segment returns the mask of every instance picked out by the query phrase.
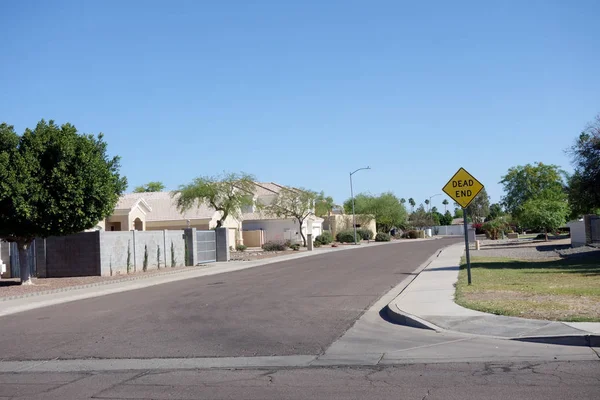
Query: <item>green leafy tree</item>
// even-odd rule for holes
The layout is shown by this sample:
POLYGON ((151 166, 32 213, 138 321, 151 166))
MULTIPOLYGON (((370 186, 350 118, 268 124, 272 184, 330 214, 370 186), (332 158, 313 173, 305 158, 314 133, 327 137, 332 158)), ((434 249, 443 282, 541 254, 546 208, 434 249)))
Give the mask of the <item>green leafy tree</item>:
POLYGON ((212 208, 216 211, 220 212, 220 217, 216 224, 217 228, 221 227, 229 216, 240 219, 243 206, 252 206, 253 202, 252 194, 255 190, 254 177, 251 175, 243 173, 228 173, 215 177, 207 177, 205 176, 196 178, 189 184, 180 186, 179 190, 173 192, 173 197, 176 198, 176 204, 181 213, 204 204, 212 208))
POLYGON ((453 218, 452 214, 447 210, 440 219, 440 225, 446 226, 452 224, 453 218))
POLYGON ((28 266, 28 249, 34 238, 74 234, 93 227, 112 213, 120 195, 128 185, 126 179, 119 174, 119 157, 110 158, 107 154, 107 145, 102 135, 79 134, 74 126, 68 123, 61 126, 56 125, 52 119, 48 122, 41 120, 33 130, 27 128, 21 137, 16 134, 13 127, 4 123, 0 124, 0 239, 17 243, 19 255, 21 283, 32 284, 28 266))
POLYGON ((507 174, 502 178, 501 182, 504 186, 505 195, 502 200, 507 211, 518 221, 519 221, 523 214, 523 207, 526 202, 530 200, 542 200, 561 201, 566 202, 567 198, 564 180, 565 173, 557 165, 549 165, 541 163, 534 163, 510 168, 507 174))
POLYGON ((464 217, 464 213, 462 208, 457 207, 454 209, 454 213, 453 218, 462 218, 464 217))
POLYGON ((542 230, 546 235, 546 241, 548 238, 548 232, 554 231, 565 223, 566 218, 569 212, 569 208, 567 203, 561 200, 535 199, 530 199, 523 204, 520 209, 521 213, 520 220, 521 224, 531 229, 542 230))
POLYGON ((575 170, 574 174, 569 179, 569 201, 572 211, 572 217, 578 217, 585 214, 598 213, 600 210, 600 114, 598 114, 595 119, 579 136, 572 147, 569 150, 575 170))
POLYGON ((416 203, 414 199, 413 198, 409 198, 408 202, 411 207, 411 213, 414 212, 414 208, 416 205, 416 203))
POLYGON ((165 186, 162 182, 158 181, 152 181, 140 186, 135 187, 134 190, 135 193, 154 192, 160 192, 164 190, 165 190, 165 186))
POLYGON ((490 208, 488 218, 489 220, 493 220, 504 215, 505 214, 503 210, 501 205, 497 203, 495 203, 490 205, 490 208))
POLYGON ((314 204, 318 197, 318 193, 306 189, 282 188, 277 195, 272 203, 264 207, 267 213, 275 215, 279 217, 295 219, 299 226, 299 231, 303 241, 303 245, 306 246, 306 237, 301 229, 304 222, 310 215, 314 214, 314 204))
POLYGON ((472 221, 479 222, 483 222, 489 214, 490 207, 489 197, 484 187, 477 195, 469 205, 466 209, 467 215, 472 221))
POLYGON ((426 227, 435 225, 430 213, 426 212, 422 203, 409 217, 409 223, 413 226, 422 229, 426 227))
POLYGON ((446 199, 444 199, 442 203, 443 204, 445 208, 444 209, 445 213, 447 210, 447 206, 449 205, 449 201, 446 199))
POLYGON ((320 192, 317 196, 315 203, 315 215, 320 216, 318 217, 330 216, 333 209, 337 206, 331 196, 324 196, 324 192, 320 192))
MULTIPOLYGON (((394 227, 402 228, 406 226, 407 214, 405 207, 394 194, 389 191, 378 196, 374 196, 365 194, 360 194, 355 197, 355 208, 356 214, 372 215, 375 219, 378 231, 383 232, 388 232, 394 227)), ((349 198, 344 204, 344 208, 350 213, 352 209, 352 202, 349 198)))

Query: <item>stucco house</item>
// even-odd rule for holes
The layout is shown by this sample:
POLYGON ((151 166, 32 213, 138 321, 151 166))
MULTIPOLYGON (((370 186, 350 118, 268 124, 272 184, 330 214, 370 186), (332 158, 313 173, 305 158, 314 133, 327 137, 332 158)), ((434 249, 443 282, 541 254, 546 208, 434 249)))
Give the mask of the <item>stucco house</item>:
MULTIPOLYGON (((196 228, 200 230, 206 230, 215 228, 222 214, 205 204, 201 204, 183 213, 176 206, 176 196, 172 197, 172 192, 149 192, 147 193, 131 193, 121 196, 112 215, 99 223, 96 229, 110 231, 124 231, 137 230, 141 231, 162 230, 177 230, 187 228, 196 228)), ((266 241, 275 240, 290 240, 294 242, 301 242, 298 224, 293 218, 283 218, 260 211, 262 206, 271 204, 282 189, 299 190, 272 183, 261 183, 255 182, 255 192, 248 195, 253 196, 253 205, 241 211, 241 219, 230 216, 225 220, 223 226, 229 229, 229 243, 236 244, 244 244, 244 236, 249 239, 246 245, 253 246, 259 246, 266 241)), ((322 233, 322 219, 312 215, 304 221, 302 229, 304 234, 312 233, 314 237, 322 233)))
MULTIPOLYGON (((203 203, 181 214, 176 205, 176 197, 172 198, 172 192, 150 192, 148 193, 132 193, 121 196, 112 215, 98 224, 98 229, 109 231, 124 231, 137 230, 141 231, 162 230, 178 230, 190 227, 205 230, 215 228, 221 214, 203 203)), ((229 243, 238 243, 241 238, 241 223, 237 219, 229 217, 224 221, 223 226, 229 229, 229 243)))
MULTIPOLYGON (((255 182, 255 190, 253 196, 253 205, 242 210, 242 228, 244 240, 244 244, 250 246, 258 246, 267 241, 282 241, 289 240, 296 243, 302 243, 299 227, 299 223, 293 218, 282 218, 272 214, 264 210, 264 206, 270 205, 275 199, 281 190, 293 190, 298 191, 299 189, 284 186, 271 182, 255 182), (261 235, 256 233, 261 231, 261 235)), ((310 233, 314 238, 322 233, 323 219, 312 214, 304 220, 302 227, 302 232, 305 236, 310 233)))

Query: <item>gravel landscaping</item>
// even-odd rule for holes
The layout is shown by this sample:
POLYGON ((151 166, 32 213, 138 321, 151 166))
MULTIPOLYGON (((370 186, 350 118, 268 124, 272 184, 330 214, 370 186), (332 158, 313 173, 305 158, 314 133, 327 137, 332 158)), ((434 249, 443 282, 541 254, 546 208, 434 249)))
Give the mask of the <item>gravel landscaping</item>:
POLYGON ((109 276, 92 276, 78 277, 56 278, 32 278, 33 285, 20 285, 20 280, 16 278, 0 280, 0 301, 16 297, 37 294, 50 291, 60 291, 88 285, 97 285, 115 283, 120 281, 136 279, 142 279, 159 275, 171 274, 185 271, 195 267, 176 267, 172 268, 166 268, 144 272, 140 271, 128 274, 109 276))
POLYGON ((476 257, 505 257, 519 259, 536 260, 557 259, 563 256, 587 253, 596 253, 600 256, 600 249, 588 246, 584 246, 576 248, 571 248, 570 239, 565 239, 551 240, 547 242, 542 240, 498 240, 494 241, 490 240, 485 240, 481 241, 481 250, 471 250, 470 255, 476 257))

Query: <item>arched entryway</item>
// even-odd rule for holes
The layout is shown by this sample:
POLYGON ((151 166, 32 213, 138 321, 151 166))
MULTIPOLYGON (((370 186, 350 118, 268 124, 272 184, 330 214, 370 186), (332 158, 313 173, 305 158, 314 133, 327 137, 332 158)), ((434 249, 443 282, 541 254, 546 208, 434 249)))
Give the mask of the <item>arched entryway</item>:
POLYGON ((134 221, 134 229, 138 231, 143 231, 143 223, 141 219, 140 218, 136 218, 134 221))

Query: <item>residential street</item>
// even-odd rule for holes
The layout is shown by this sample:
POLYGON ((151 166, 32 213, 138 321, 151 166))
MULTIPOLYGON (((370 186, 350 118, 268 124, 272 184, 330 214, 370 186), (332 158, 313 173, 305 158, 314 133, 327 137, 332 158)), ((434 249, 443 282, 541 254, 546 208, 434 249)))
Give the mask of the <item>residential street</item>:
POLYGON ((230 356, 311 355, 321 354, 354 323, 369 306, 410 274, 438 250, 461 239, 443 239, 413 243, 404 242, 308 257, 220 275, 177 282, 121 293, 48 307, 0 318, 0 346, 3 360, 109 358, 218 357, 230 356))
POLYGON ((305 400, 316 399, 339 400, 502 400, 510 399, 535 400, 561 399, 596 400, 600 392, 600 362, 567 363, 561 362, 525 363, 459 363, 423 365, 406 365, 379 367, 359 367, 292 369, 274 369, 159 371, 131 372, 127 371, 91 373, 87 372, 0 374, 0 398, 31 399, 61 400, 66 399, 189 399, 232 399, 274 400, 287 399, 305 400))
POLYGON ((429 241, 402 242, 329 253, 275 263, 244 270, 174 282, 17 313, 0 318, 0 399, 303 399, 517 399, 596 399, 600 393, 600 365, 597 348, 526 343, 418 329, 391 324, 380 312, 404 287, 396 286, 429 259, 433 260, 441 249, 460 239, 442 239, 429 241))

